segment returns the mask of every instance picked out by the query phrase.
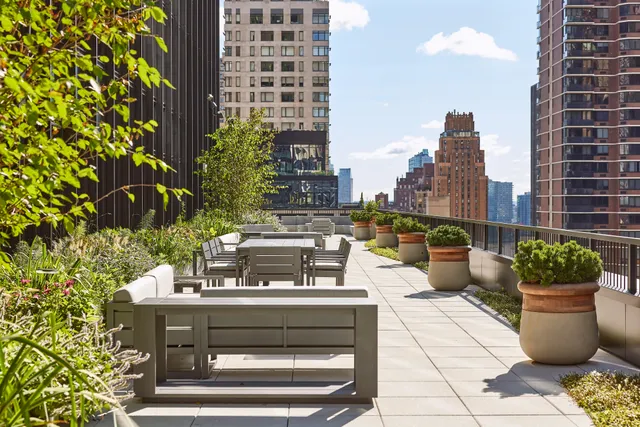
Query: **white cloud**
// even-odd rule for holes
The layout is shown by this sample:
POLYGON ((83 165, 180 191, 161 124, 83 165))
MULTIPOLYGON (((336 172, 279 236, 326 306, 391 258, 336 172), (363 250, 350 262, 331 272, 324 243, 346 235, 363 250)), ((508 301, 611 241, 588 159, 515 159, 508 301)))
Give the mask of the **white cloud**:
POLYGON ((426 54, 431 56, 439 53, 448 51, 457 55, 478 56, 486 58, 510 61, 517 61, 517 56, 514 52, 504 48, 499 47, 492 36, 488 34, 480 32, 468 27, 463 27, 448 36, 441 32, 435 35, 428 41, 418 46, 417 52, 426 54))
POLYGON ((443 129, 445 123, 437 120, 433 120, 429 122, 421 125, 421 128, 426 129, 443 129))
POLYGON ((371 152, 356 152, 349 154, 350 158, 363 160, 392 159, 400 156, 409 157, 415 154, 425 148, 432 150, 436 149, 438 145, 437 141, 428 140, 423 136, 405 136, 399 141, 392 142, 371 152))
POLYGON ((500 145, 498 141, 499 141, 499 136, 495 134, 490 134, 481 137, 481 149, 483 149, 487 155, 487 157, 500 156, 507 154, 511 151, 511 146, 500 145))
POLYGON ((354 1, 346 0, 330 0, 330 14, 331 16, 330 27, 332 31, 347 30, 351 30, 355 28, 364 28, 369 23, 370 19, 367 9, 362 5, 354 1))

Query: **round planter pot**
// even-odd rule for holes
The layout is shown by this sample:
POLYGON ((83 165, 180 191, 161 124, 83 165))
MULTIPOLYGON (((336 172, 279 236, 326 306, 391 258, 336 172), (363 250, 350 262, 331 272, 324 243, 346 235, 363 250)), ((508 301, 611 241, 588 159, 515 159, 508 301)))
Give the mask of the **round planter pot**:
POLYGON ((369 234, 369 238, 372 239, 376 238, 377 234, 376 226, 375 221, 372 221, 370 224, 369 234))
POLYGON ((427 248, 425 242, 425 233, 403 233, 398 235, 398 256, 401 262, 405 264, 413 264, 420 261, 427 261, 427 248))
POLYGON ((397 236, 393 233, 391 225, 385 225, 381 226, 376 226, 376 246, 381 248, 394 247, 398 247, 398 241, 397 236))
POLYGON ((368 222, 355 222, 354 225, 354 238, 357 240, 369 240, 370 232, 370 223, 368 222))
POLYGON ((429 246, 428 249, 430 258, 429 261, 428 280, 430 285, 436 290, 441 291, 460 291, 466 288, 471 282, 471 278, 469 264, 469 253, 471 248, 466 246, 454 247, 445 247, 429 246))
POLYGON ((586 362, 595 354, 599 346, 599 336, 595 305, 595 294, 600 288, 596 282, 577 284, 554 284, 547 287, 537 284, 531 284, 520 282, 517 287, 523 294, 523 307, 520 331, 520 345, 525 354, 536 362, 555 365, 574 365, 586 362))

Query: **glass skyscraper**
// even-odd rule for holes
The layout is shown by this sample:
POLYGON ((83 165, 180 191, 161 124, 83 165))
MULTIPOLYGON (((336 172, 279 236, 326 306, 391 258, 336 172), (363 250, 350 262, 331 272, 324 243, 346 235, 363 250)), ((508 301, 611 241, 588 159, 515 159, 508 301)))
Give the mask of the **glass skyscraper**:
POLYGON ((338 179, 338 200, 339 204, 348 203, 353 202, 353 180, 351 176, 351 168, 344 168, 339 170, 338 179))
POLYGON ((531 192, 527 192, 522 195, 517 195, 517 222, 522 225, 531 225, 531 192))
POLYGON ((490 221, 506 223, 512 223, 513 215, 513 184, 510 182, 501 182, 489 180, 488 187, 488 220, 490 221))
POLYGON ((433 157, 429 156, 429 150, 425 149, 419 153, 409 159, 408 164, 409 168, 408 169, 409 172, 413 172, 416 169, 421 167, 427 163, 433 163, 433 157))

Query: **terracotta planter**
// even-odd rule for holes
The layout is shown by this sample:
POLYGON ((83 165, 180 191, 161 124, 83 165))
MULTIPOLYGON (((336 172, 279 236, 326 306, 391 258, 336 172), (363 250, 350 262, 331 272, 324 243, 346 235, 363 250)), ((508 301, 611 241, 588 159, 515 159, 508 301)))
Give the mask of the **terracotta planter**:
POLYGON ((370 231, 369 238, 372 239, 376 238, 377 233, 375 221, 374 219, 370 224, 370 231))
POLYGON ((525 354, 536 362, 555 365, 572 365, 586 362, 595 354, 599 346, 599 336, 595 305, 595 294, 600 288, 596 282, 577 284, 554 284, 547 287, 537 284, 531 284, 520 282, 517 287, 523 294, 523 307, 520 332, 520 345, 525 354))
POLYGON ((392 247, 398 247, 398 238, 393 232, 391 225, 384 225, 382 226, 376 226, 376 246, 381 248, 392 247))
POLYGON ((425 233, 403 233, 398 235, 398 255, 401 262, 405 264, 413 264, 420 261, 427 261, 427 250, 425 242, 425 233))
POLYGON ((435 290, 442 291, 460 291, 466 288, 471 282, 471 278, 469 266, 469 257, 470 247, 463 246, 449 247, 429 246, 428 249, 430 258, 429 259, 428 282, 435 290))
POLYGON ((369 240, 370 238, 370 223, 368 222, 354 222, 354 238, 357 240, 369 240))

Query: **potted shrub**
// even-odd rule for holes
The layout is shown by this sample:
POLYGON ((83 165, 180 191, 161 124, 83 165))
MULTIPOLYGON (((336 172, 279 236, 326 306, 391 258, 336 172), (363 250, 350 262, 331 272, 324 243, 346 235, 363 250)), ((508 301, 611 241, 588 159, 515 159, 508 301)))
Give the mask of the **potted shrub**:
POLYGON ((558 365, 570 365, 584 363, 595 354, 599 346, 599 338, 595 304, 595 294, 599 289, 598 281, 603 271, 602 261, 598 253, 582 247, 574 241, 563 244, 548 245, 544 241, 538 240, 519 243, 512 267, 521 280, 517 287, 523 293, 523 306, 520 333, 520 344, 525 354, 536 362, 558 365))
POLYGON ((405 217, 400 217, 394 220, 392 230, 398 237, 398 256, 401 262, 405 264, 413 264, 417 262, 427 260, 427 252, 425 242, 425 235, 428 230, 428 226, 423 225, 411 218, 405 217))
POLYGON ((428 233, 427 238, 427 242, 430 259, 428 277, 429 283, 435 290, 444 291, 461 291, 471 283, 471 279, 469 265, 470 237, 462 228, 454 226, 443 225, 436 228, 428 233))
POLYGON ((372 215, 368 212, 363 210, 361 211, 352 211, 350 214, 350 218, 354 224, 354 231, 353 235, 356 240, 369 240, 370 232, 370 226, 372 215))
POLYGON ((375 201, 370 201, 365 204, 364 209, 367 212, 371 213, 372 219, 370 225, 369 238, 372 239, 376 238, 376 225, 375 221, 376 217, 381 214, 378 211, 379 206, 379 202, 375 201))
POLYGON ((400 216, 397 214, 392 214, 378 213, 374 221, 376 226, 376 246, 381 248, 394 247, 398 247, 398 239, 393 230, 394 221, 400 216))

